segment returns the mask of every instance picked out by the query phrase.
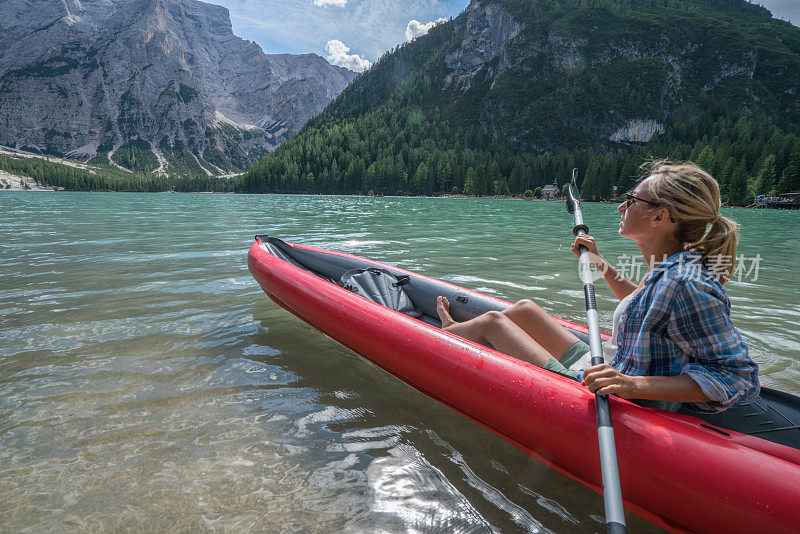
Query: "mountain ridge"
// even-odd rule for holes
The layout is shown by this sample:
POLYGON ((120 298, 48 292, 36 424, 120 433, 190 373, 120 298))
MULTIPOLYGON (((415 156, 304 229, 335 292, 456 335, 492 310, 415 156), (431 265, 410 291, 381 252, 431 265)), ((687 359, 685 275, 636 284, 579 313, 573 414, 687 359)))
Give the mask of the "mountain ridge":
POLYGON ((766 163, 766 148, 778 145, 772 182, 777 189, 800 187, 800 180, 791 164, 800 154, 797 126, 800 122, 800 29, 773 18, 765 8, 740 0, 473 0, 461 15, 383 57, 358 78, 294 138, 247 173, 239 187, 244 191, 400 192, 424 195, 458 190, 475 194, 522 193, 525 189, 568 180, 571 168, 578 165, 589 180, 590 198, 612 198, 613 190, 629 188, 643 159, 649 156, 697 160, 707 147, 716 158, 704 162, 738 203, 752 191, 747 187, 766 163), (735 138, 732 128, 741 121, 745 138, 735 138))
POLYGON ((193 0, 72 0, 36 2, 33 6, 23 0, 6 0, 7 14, 0 25, 0 118, 0 144, 103 161, 132 170, 187 175, 221 174, 243 169, 291 136, 352 80, 356 73, 331 65, 318 55, 265 54, 257 44, 234 36, 227 8, 193 0))

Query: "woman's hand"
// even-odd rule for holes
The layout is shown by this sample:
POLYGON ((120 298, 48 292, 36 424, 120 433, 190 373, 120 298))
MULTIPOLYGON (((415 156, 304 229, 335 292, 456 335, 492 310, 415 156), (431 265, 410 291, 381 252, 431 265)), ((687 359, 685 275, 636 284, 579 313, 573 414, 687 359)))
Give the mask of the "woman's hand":
POLYGON ((607 364, 590 367, 585 370, 582 384, 588 387, 591 392, 603 395, 615 394, 623 398, 642 398, 637 396, 638 390, 638 384, 637 377, 629 376, 621 373, 611 366, 607 364))
POLYGON ((612 266, 603 256, 599 254, 594 238, 587 234, 583 234, 576 237, 575 241, 572 245, 572 250, 576 255, 580 256, 579 246, 585 246, 588 251, 590 260, 602 275, 604 279, 609 285, 616 296, 621 300, 636 290, 637 284, 627 279, 612 266))
POLYGON ((580 256, 579 246, 582 245, 586 247, 588 251, 590 260, 594 263, 595 267, 602 272, 606 262, 602 255, 599 254, 594 238, 587 234, 583 234, 576 237, 574 242, 571 247, 573 252, 578 256, 580 256))

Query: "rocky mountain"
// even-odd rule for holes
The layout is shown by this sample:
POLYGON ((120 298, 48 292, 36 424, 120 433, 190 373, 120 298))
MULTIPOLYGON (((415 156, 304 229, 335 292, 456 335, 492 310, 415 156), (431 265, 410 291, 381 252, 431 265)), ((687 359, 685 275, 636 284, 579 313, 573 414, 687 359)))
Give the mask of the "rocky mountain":
POLYGON ((243 191, 305 190, 340 192, 367 191, 426 193, 458 191, 481 194, 520 193, 526 189, 568 179, 572 167, 579 166, 593 198, 610 198, 614 187, 627 188, 645 156, 702 159, 724 184, 734 182, 737 198, 747 195, 747 180, 766 170, 761 192, 800 185, 790 162, 800 157, 800 29, 775 18, 763 7, 741 0, 473 0, 462 14, 385 56, 349 86, 324 113, 311 120, 300 134, 264 160, 241 182, 243 191), (767 166, 769 152, 776 158, 767 166))
POLYGON ((308 119, 318 113, 353 79, 356 73, 330 64, 318 55, 266 55, 258 45, 234 36, 226 8, 194 0, 0 0, 0 145, 93 160, 138 171, 190 175, 221 174, 243 169, 298 131, 308 119))

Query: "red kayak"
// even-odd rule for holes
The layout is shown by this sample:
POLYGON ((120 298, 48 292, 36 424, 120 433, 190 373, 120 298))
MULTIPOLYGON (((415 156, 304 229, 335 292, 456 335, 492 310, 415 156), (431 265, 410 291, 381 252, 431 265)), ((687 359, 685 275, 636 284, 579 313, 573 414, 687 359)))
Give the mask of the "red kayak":
MULTIPOLYGON (((549 465, 601 493, 594 395, 579 383, 441 330, 435 309, 437 295, 445 295, 451 303, 451 315, 459 321, 509 306, 508 302, 403 269, 343 253, 288 243, 266 236, 257 236, 248 256, 249 269, 267 295, 280 306, 422 392, 456 410, 549 465)), ((622 491, 626 509, 673 532, 800 532, 800 397, 763 387, 760 399, 716 414, 701 414, 684 409, 675 413, 641 405, 615 397, 611 399, 622 491)), ((586 327, 558 320, 577 335, 585 339, 586 327)))

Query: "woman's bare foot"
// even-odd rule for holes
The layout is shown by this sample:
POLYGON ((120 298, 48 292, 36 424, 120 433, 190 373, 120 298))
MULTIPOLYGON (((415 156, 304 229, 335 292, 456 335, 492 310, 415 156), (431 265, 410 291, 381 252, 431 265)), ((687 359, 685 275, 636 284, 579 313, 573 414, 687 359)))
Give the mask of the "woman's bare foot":
POLYGON ((447 298, 443 296, 439 296, 437 299, 437 312, 440 319, 442 323, 442 329, 446 328, 456 323, 451 316, 449 312, 450 304, 447 298))

